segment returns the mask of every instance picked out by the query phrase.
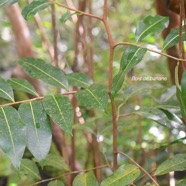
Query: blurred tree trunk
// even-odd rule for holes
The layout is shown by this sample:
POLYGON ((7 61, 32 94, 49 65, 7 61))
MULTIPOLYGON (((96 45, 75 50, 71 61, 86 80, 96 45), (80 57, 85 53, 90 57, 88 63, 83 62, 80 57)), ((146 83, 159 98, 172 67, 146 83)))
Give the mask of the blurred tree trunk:
MULTIPOLYGON (((170 1, 164 0, 155 0, 155 5, 157 13, 162 16, 168 16, 169 18, 169 24, 168 26, 162 33, 163 38, 165 39, 168 34, 169 34, 172 29, 180 26, 180 18, 179 14, 177 14, 171 10, 168 3, 170 1)), ((171 80, 174 85, 175 83, 175 68, 177 64, 177 61, 170 58, 168 58, 169 72, 170 70, 171 80)), ((171 55, 171 56, 179 58, 180 57, 179 54, 179 49, 178 45, 172 47, 168 49, 167 50, 167 54, 171 55)), ((184 65, 186 68, 186 64, 182 62, 180 62, 179 67, 179 72, 178 77, 179 75, 179 81, 181 80, 182 74, 184 70, 184 65)), ((174 6, 178 7, 177 6, 179 7, 179 4, 174 6)), ((171 9, 173 9, 172 5, 171 4, 171 9)), ((179 3, 179 1, 177 2, 179 3)))

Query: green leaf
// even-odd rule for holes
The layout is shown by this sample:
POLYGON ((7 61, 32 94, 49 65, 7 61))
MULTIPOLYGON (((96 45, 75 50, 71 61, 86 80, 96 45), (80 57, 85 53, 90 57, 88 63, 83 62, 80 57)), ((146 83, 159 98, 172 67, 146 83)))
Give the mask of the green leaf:
POLYGON ((177 86, 177 92, 176 93, 178 100, 180 104, 181 114, 184 120, 186 121, 186 108, 185 99, 184 101, 185 94, 184 96, 182 92, 177 86))
POLYGON ((65 170, 63 169, 68 170, 69 170, 69 168, 67 164, 65 162, 63 158, 64 157, 59 156, 61 155, 52 154, 48 154, 44 161, 38 162, 43 166, 50 166, 60 170, 65 170))
POLYGON ((50 125, 50 121, 41 103, 37 101, 32 101, 32 102, 20 104, 19 111, 22 120, 23 120, 26 125, 27 135, 27 146, 30 151, 38 161, 40 161, 44 159, 47 155, 49 151, 51 145, 52 135, 52 130, 50 125))
MULTIPOLYGON (((174 28, 176 29, 172 29, 170 33, 168 34, 164 41, 163 48, 162 50, 165 50, 175 45, 179 42, 179 28, 174 28)), ((182 29, 182 41, 186 41, 186 37, 184 27, 182 29)))
POLYGON ((56 180, 49 182, 50 183, 46 186, 65 186, 63 182, 58 180, 56 180))
POLYGON ((35 180, 36 178, 37 180, 41 179, 39 171, 37 166, 34 161, 27 159, 22 159, 21 163, 20 170, 24 175, 29 176, 29 178, 31 178, 35 180))
POLYGON ((184 71, 182 76, 181 83, 181 84, 182 98, 185 106, 186 108, 186 71, 184 71))
POLYGON ((82 73, 70 73, 72 74, 67 74, 66 76, 70 85, 73 86, 75 86, 85 88, 89 87, 91 83, 92 84, 93 83, 91 79, 92 78, 90 78, 86 75, 82 73))
POLYGON ((172 115, 167 109, 165 114, 165 109, 161 109, 163 110, 156 108, 145 108, 134 112, 134 114, 137 114, 145 118, 150 119, 165 127, 172 128, 179 128, 181 126, 181 122, 177 116, 172 113, 172 115), (179 124, 178 122, 179 120, 179 124))
POLYGON ((128 165, 123 165, 118 168, 115 172, 101 182, 101 186, 125 186, 131 183, 140 175, 140 171, 139 168, 134 165, 130 164, 126 164, 128 165))
POLYGON ((81 174, 77 175, 74 180, 73 182, 73 186, 99 186, 99 185, 96 179, 94 174, 92 173, 94 172, 88 172, 90 173, 81 174))
POLYGON ((75 94, 77 98, 80 105, 88 107, 99 108, 97 109, 105 110, 107 106, 109 97, 108 96, 108 92, 106 88, 105 88, 101 85, 94 84, 89 87, 89 88, 82 90, 80 90, 75 94))
POLYGON ((13 4, 19 1, 17 0, 0 0, 0 7, 5 7, 13 4))
POLYGON ((176 128, 183 127, 184 125, 183 121, 174 113, 168 110, 163 108, 159 108, 167 117, 171 122, 171 125, 175 127, 176 128))
POLYGON ((12 78, 8 80, 8 82, 13 89, 18 90, 31 94, 35 96, 39 96, 38 93, 37 93, 32 85, 33 84, 31 84, 26 80, 22 79, 18 79, 12 78))
POLYGON ((167 23, 168 23, 168 17, 164 17, 157 15, 153 16, 148 16, 142 21, 141 21, 137 27, 136 32, 136 40, 137 42, 142 40, 147 36, 150 34, 159 33, 165 28, 167 23))
POLYGON ((4 98, 13 102, 14 102, 14 98, 13 91, 9 84, 4 79, 0 77, 0 97, 4 98))
POLYGON ((27 20, 30 16, 34 15, 38 12, 49 7, 52 3, 50 1, 46 0, 36 0, 32 2, 22 10, 22 14, 25 19, 27 20))
POLYGON ((181 171, 186 170, 186 154, 178 154, 176 155, 172 158, 169 159, 165 161, 159 166, 158 167, 156 171, 155 175, 163 175, 170 172, 175 171, 181 171))
POLYGON ((66 21, 70 20, 68 21, 72 21, 72 16, 77 13, 70 13, 69 11, 67 12, 61 16, 60 21, 63 25, 64 23, 65 25, 66 21))
POLYGON ((175 185, 178 186, 185 186, 186 184, 186 179, 182 180, 181 180, 175 185))
POLYGON ((57 95, 49 96, 45 96, 43 100, 43 104, 46 111, 53 121, 58 125, 67 133, 71 134, 72 132, 72 127, 74 119, 74 113, 73 108, 70 101, 69 101, 68 97, 64 96, 60 94, 55 94, 57 95))
POLYGON ((115 97, 115 96, 121 88, 123 84, 126 73, 128 72, 142 60, 147 50, 142 48, 140 48, 136 46, 132 46, 128 48, 127 49, 124 53, 121 60, 120 69, 118 74, 114 77, 113 81, 112 92, 112 96, 115 97))
POLYGON ((25 126, 21 120, 17 110, 12 107, 6 106, 8 107, 0 108, 0 146, 1 148, 6 154, 10 159, 13 164, 16 168, 19 168, 20 164, 26 145, 26 137, 25 126))
POLYGON ((41 59, 30 58, 26 58, 21 60, 20 59, 19 63, 30 76, 37 79, 40 79, 45 82, 49 84, 60 88, 65 88, 67 91, 67 87, 68 83, 66 78, 63 72, 59 69, 58 68, 46 63, 46 62, 41 59))
POLYGON ((124 93, 124 97, 123 95, 125 102, 130 98, 136 94, 142 93, 146 92, 145 93, 149 91, 150 90, 163 88, 162 87, 160 84, 155 84, 143 83, 139 83, 141 84, 134 85, 127 87, 124 93))

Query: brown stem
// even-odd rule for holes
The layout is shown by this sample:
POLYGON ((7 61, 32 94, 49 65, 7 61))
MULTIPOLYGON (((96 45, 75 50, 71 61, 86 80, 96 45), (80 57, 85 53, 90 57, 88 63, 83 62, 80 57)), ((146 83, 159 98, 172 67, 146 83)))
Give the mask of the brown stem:
POLYGON ((54 53, 54 62, 56 67, 57 67, 59 66, 58 61, 59 61, 58 58, 58 31, 56 23, 56 11, 55 4, 53 4, 51 5, 52 15, 52 23, 53 37, 54 53))
POLYGON ((87 13, 73 8, 67 6, 53 0, 51 0, 51 2, 59 6, 67 9, 72 11, 80 13, 80 14, 95 18, 101 20, 102 20, 102 17, 94 15, 94 14, 87 13))
MULTIPOLYGON (((41 100, 45 97, 43 96, 39 97, 37 97, 32 99, 24 100, 16 102, 14 102, 6 104, 0 105, 0 107, 11 106, 24 103, 38 100, 41 100)), ((75 94, 76 92, 77 91, 72 91, 70 92, 64 93, 61 95, 66 95, 75 94)))
POLYGON ((116 105, 114 99, 111 94, 112 83, 113 75, 113 67, 114 49, 114 43, 110 29, 109 24, 107 20, 108 9, 107 4, 107 0, 104 0, 104 12, 102 20, 104 24, 107 34, 109 42, 110 48, 109 65, 109 80, 108 85, 109 83, 108 93, 111 101, 112 111, 113 130, 113 171, 114 171, 118 168, 117 151, 117 133, 118 135, 117 128, 117 118, 116 105))
POLYGON ((139 45, 134 43, 126 42, 119 42, 115 44, 114 47, 115 48, 118 46, 126 45, 131 46, 137 46, 137 47, 146 49, 151 52, 161 55, 166 57, 177 61, 181 61, 186 62, 186 59, 178 58, 165 53, 160 52, 156 50, 151 49, 147 47, 139 45))
POLYGON ((56 180, 60 178, 68 175, 81 173, 84 172, 88 172, 98 169, 100 169, 108 167, 107 165, 101 165, 101 166, 88 169, 79 171, 75 171, 68 173, 55 177, 51 178, 36 182, 37 183, 32 184, 32 186, 39 185, 39 184, 51 181, 56 180))

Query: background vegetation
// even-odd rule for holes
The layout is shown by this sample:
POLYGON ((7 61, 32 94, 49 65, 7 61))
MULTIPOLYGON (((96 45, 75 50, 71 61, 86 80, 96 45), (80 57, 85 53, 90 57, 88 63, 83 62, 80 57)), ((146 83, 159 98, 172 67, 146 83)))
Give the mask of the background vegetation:
MULTIPOLYGON (((43 105, 48 115, 55 121, 51 123, 53 134, 53 141, 50 147, 50 135, 44 134, 44 147, 50 149, 43 157, 37 156, 37 150, 30 150, 28 143, 20 164, 16 161, 12 160, 9 153, 3 149, 6 143, 1 143, 0 160, 0 185, 14 186, 19 185, 75 185, 96 185, 101 184, 101 186, 116 185, 120 186, 127 185, 158 185, 165 186, 184 185, 185 181, 186 158, 185 151, 186 136, 185 125, 185 79, 181 67, 184 62, 183 48, 184 32, 178 30, 170 37, 179 36, 179 40, 170 43, 167 53, 163 48, 167 42, 163 38, 167 27, 170 23, 166 17, 155 17, 161 14, 156 1, 112 1, 100 0, 88 1, 84 0, 74 1, 32 1, 42 3, 50 2, 49 6, 45 7, 36 6, 36 11, 28 4, 32 2, 9 0, 7 4, 0 1, 1 8, 0 13, 0 51, 1 61, 0 66, 1 76, 14 90, 15 103, 2 97, 0 101, 1 108, 6 108, 8 104, 19 110, 20 115, 25 124, 29 123, 26 104, 22 105, 22 100, 28 101, 36 96, 39 101, 44 97, 43 105), (61 87, 43 77, 29 73, 27 61, 31 64, 37 62, 35 58, 45 66, 51 65, 61 69, 61 73, 68 74, 80 72, 87 75, 74 76, 76 80, 80 80, 89 86, 96 86, 90 90, 100 99, 101 106, 94 104, 95 100, 86 95, 87 85, 83 86, 72 82, 67 92, 61 87), (66 102, 62 102, 61 107, 67 110, 66 117, 75 120, 71 130, 57 123, 47 107, 52 104, 47 96, 57 94, 55 93, 67 94, 72 106, 71 111, 66 102), (25 79, 33 85, 36 91, 34 96, 29 92, 22 91, 14 84, 9 81, 11 77, 25 79), (168 54, 175 57, 173 70, 166 61, 172 59, 168 54), (151 26, 162 18, 162 25, 158 25, 151 30, 151 26), (169 50, 177 44, 178 55, 169 50), (178 61, 180 65, 178 73, 175 69, 178 61), (138 38, 144 30, 146 37, 138 38), (127 67, 128 62, 132 62, 131 66, 127 67), (141 25, 147 23, 146 29, 141 25), (178 79, 175 86, 175 77, 178 79), (75 91, 80 92, 74 96, 75 91), (139 49, 139 54, 134 53, 139 49)), ((185 19, 184 13, 174 14, 177 18, 185 19)), ((0 119, 0 133, 3 137, 3 123, 0 119)), ((4 90, 5 82, 0 80, 0 89, 4 90)), ((44 108, 40 105, 35 105, 37 112, 44 108)), ((167 5, 168 11, 176 11, 167 5)), ((11 113, 14 120, 16 115, 11 113)), ((46 69, 46 74, 51 71, 46 69)), ((46 67, 38 67, 44 70, 46 67)), ((21 144, 22 139, 18 139, 21 144)))

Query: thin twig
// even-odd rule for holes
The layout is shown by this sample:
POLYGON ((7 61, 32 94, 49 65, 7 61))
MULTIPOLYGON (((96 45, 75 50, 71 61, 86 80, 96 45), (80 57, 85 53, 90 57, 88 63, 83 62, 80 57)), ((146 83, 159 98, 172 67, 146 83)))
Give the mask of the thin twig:
MULTIPOLYGON (((28 102, 36 101, 41 100, 45 97, 43 96, 39 97, 33 98, 32 99, 24 100, 16 102, 7 103, 7 104, 0 105, 0 109, 2 107, 8 106, 11 106, 20 104, 28 102)), ((63 93, 60 95, 67 95, 74 94, 78 91, 73 91, 69 92, 63 93)))
POLYGON ((59 6, 67 9, 81 14, 84 15, 95 18, 95 19, 102 20, 102 17, 98 16, 96 16, 96 15, 81 11, 77 9, 72 8, 67 6, 55 1, 56 0, 51 0, 51 2, 59 6))
POLYGON ((46 182, 52 181, 60 178, 68 175, 76 174, 84 172, 89 172, 97 169, 101 169, 109 166, 105 165, 100 165, 102 166, 91 168, 86 170, 76 171, 70 172, 62 175, 47 179, 39 181, 31 185, 32 186, 33 186, 46 182))
POLYGON ((151 52, 156 53, 163 56, 173 59, 177 61, 179 61, 186 62, 186 59, 182 59, 180 58, 174 57, 165 53, 160 52, 156 50, 151 49, 147 47, 132 43, 128 42, 118 42, 120 43, 116 43, 114 46, 114 48, 115 48, 120 45, 126 45, 133 46, 137 46, 137 47, 146 49, 151 52))
POLYGON ((159 185, 156 181, 157 180, 153 180, 155 179, 142 167, 135 161, 126 154, 122 152, 117 152, 120 154, 121 154, 126 157, 133 163, 142 171, 151 179, 156 186, 160 186, 159 185))

